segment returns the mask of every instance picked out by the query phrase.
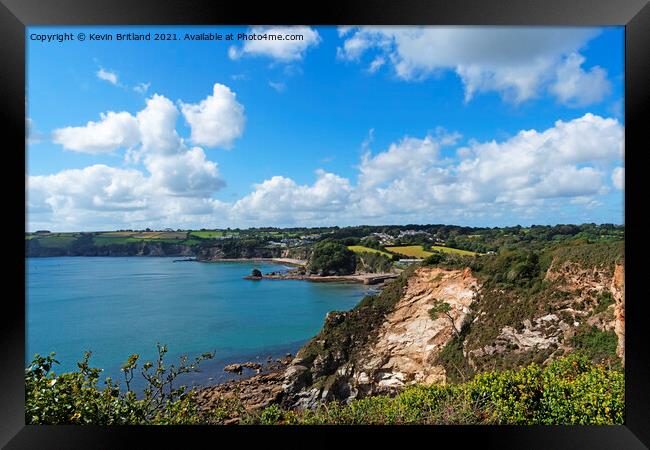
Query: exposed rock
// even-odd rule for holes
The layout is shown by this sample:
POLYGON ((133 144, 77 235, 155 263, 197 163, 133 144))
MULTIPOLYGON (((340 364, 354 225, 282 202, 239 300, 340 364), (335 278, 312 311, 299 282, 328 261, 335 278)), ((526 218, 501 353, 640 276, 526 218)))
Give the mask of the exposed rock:
POLYGON ((623 364, 625 363, 625 311, 624 266, 621 264, 617 264, 615 268, 614 275, 611 282, 610 289, 611 292, 615 301, 614 312, 614 330, 618 338, 617 355, 620 357, 623 364))
MULTIPOLYGON (((283 395, 282 382, 284 378, 283 372, 278 370, 270 373, 256 375, 252 377, 243 380, 231 381, 214 386, 207 387, 198 391, 197 396, 197 401, 200 409, 207 410, 213 409, 219 405, 220 401, 227 398, 234 398, 238 399, 246 410, 250 410, 261 409, 273 403, 279 402, 283 395)), ((233 418, 234 423, 238 423, 238 418, 233 418)))
MULTIPOLYGON (((371 342, 367 345, 357 344, 353 333, 345 336, 346 341, 338 341, 334 347, 325 339, 314 339, 318 348, 329 349, 316 355, 307 367, 299 354, 287 370, 283 386, 287 394, 286 403, 291 406, 305 408, 315 407, 319 402, 336 399, 345 401, 381 393, 394 393, 409 384, 422 383, 444 383, 446 379, 445 368, 431 364, 440 351, 454 335, 454 329, 449 318, 443 316, 434 320, 428 315, 434 301, 441 300, 451 305, 450 315, 456 328, 460 329, 479 288, 479 283, 469 270, 449 270, 421 267, 409 279, 401 297, 379 325, 371 342), (350 360, 351 350, 357 351, 356 359, 350 360)), ((330 329, 343 323, 351 313, 328 313, 324 329, 330 329)))
POLYGON ((238 374, 242 374, 243 368, 242 364, 230 364, 224 367, 224 371, 238 374))

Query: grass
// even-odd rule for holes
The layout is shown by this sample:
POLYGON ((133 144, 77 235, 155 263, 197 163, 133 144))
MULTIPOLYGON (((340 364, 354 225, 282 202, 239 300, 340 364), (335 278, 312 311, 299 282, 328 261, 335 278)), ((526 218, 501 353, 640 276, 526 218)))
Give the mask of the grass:
POLYGON ((385 248, 391 252, 410 257, 415 258, 425 258, 431 255, 433 253, 424 250, 421 245, 414 245, 410 246, 397 246, 387 247, 385 248))
POLYGON ((66 247, 70 244, 75 240, 75 236, 71 234, 49 234, 51 235, 39 236, 35 238, 42 247, 66 247))
POLYGON ((164 232, 110 232, 102 233, 96 236, 95 239, 113 239, 113 241, 105 241, 108 243, 115 243, 136 242, 140 240, 182 240, 187 238, 187 232, 162 231, 164 232))
POLYGON ((347 248, 352 251, 356 253, 377 253, 382 254, 391 259, 392 255, 386 252, 379 250, 363 246, 358 245, 354 245, 352 246, 348 246, 347 248))
POLYGON ((201 238, 208 239, 222 237, 227 233, 222 230, 214 230, 210 231, 194 231, 190 232, 190 236, 195 236, 201 238))
MULTIPOLYGON (((386 247, 390 252, 415 258, 419 258, 423 259, 433 254, 432 252, 424 250, 422 246, 418 245, 413 245, 409 246, 396 246, 386 247)), ((431 248, 436 251, 461 255, 464 256, 472 256, 479 255, 479 253, 470 251, 441 246, 432 246, 431 248)))
POLYGON ((470 251, 441 246, 432 246, 431 248, 434 250, 442 252, 451 253, 467 256, 471 256, 480 255, 480 253, 470 251))

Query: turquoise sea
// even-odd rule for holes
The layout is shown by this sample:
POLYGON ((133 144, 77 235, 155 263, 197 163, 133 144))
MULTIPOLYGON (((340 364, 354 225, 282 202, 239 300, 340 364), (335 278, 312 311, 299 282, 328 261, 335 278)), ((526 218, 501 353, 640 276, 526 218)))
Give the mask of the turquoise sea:
POLYGON ((290 352, 294 354, 302 344, 320 330, 327 311, 351 309, 371 290, 362 285, 339 283, 313 283, 295 280, 243 280, 255 267, 264 272, 286 270, 286 266, 273 263, 235 262, 202 263, 198 262, 173 262, 179 258, 157 257, 57 257, 57 258, 27 258, 26 345, 25 363, 30 362, 34 353, 47 354, 54 351, 62 365, 54 367, 57 372, 76 370, 76 362, 81 359, 84 350, 92 350, 91 366, 104 368, 101 380, 106 376, 121 380, 120 366, 130 354, 139 353, 143 362, 154 357, 156 342, 168 345, 167 363, 176 362, 181 354, 186 353, 191 357, 207 351, 216 351, 215 359, 201 363, 202 373, 187 376, 183 381, 188 384, 212 383, 234 377, 223 372, 223 365, 232 362, 256 361, 265 362, 268 356, 276 358, 290 352))

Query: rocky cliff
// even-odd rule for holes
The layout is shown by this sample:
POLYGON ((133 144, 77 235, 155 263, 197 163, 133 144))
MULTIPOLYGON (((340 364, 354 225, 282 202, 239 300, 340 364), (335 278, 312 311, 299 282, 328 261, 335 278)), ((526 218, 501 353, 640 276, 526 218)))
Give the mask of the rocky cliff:
POLYGON ((547 266, 541 264, 525 283, 502 282, 480 271, 434 267, 412 268, 391 284, 378 296, 366 298, 352 311, 329 313, 322 331, 299 352, 285 373, 283 384, 285 407, 312 408, 324 401, 339 400, 348 401, 370 395, 395 393, 407 385, 456 382, 464 380, 479 372, 516 367, 533 362, 544 364, 555 358, 578 349, 587 353, 595 360, 616 364, 624 362, 624 269, 622 257, 618 252, 622 246, 601 260, 583 258, 585 251, 602 252, 600 247, 549 253, 547 266), (449 313, 431 316, 429 312, 436 301, 449 304, 449 313))

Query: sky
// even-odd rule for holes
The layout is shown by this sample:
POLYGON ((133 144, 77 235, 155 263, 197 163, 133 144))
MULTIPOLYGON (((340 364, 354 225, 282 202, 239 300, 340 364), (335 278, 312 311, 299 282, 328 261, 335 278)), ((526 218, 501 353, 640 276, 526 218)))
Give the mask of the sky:
POLYGON ((476 226, 497 226, 570 223, 623 223, 624 189, 624 28, 499 27, 110 27, 31 27, 27 28, 26 133, 27 230, 80 231, 125 229, 200 228, 436 223, 476 226), (117 41, 116 33, 165 33, 178 40, 117 41), (240 33, 259 36, 298 35, 303 39, 236 39, 240 33), (202 33, 221 34, 222 40, 192 40, 185 37, 202 33), (59 42, 53 35, 70 32, 74 39, 59 42), (113 40, 90 40, 92 34, 113 36, 113 40))

